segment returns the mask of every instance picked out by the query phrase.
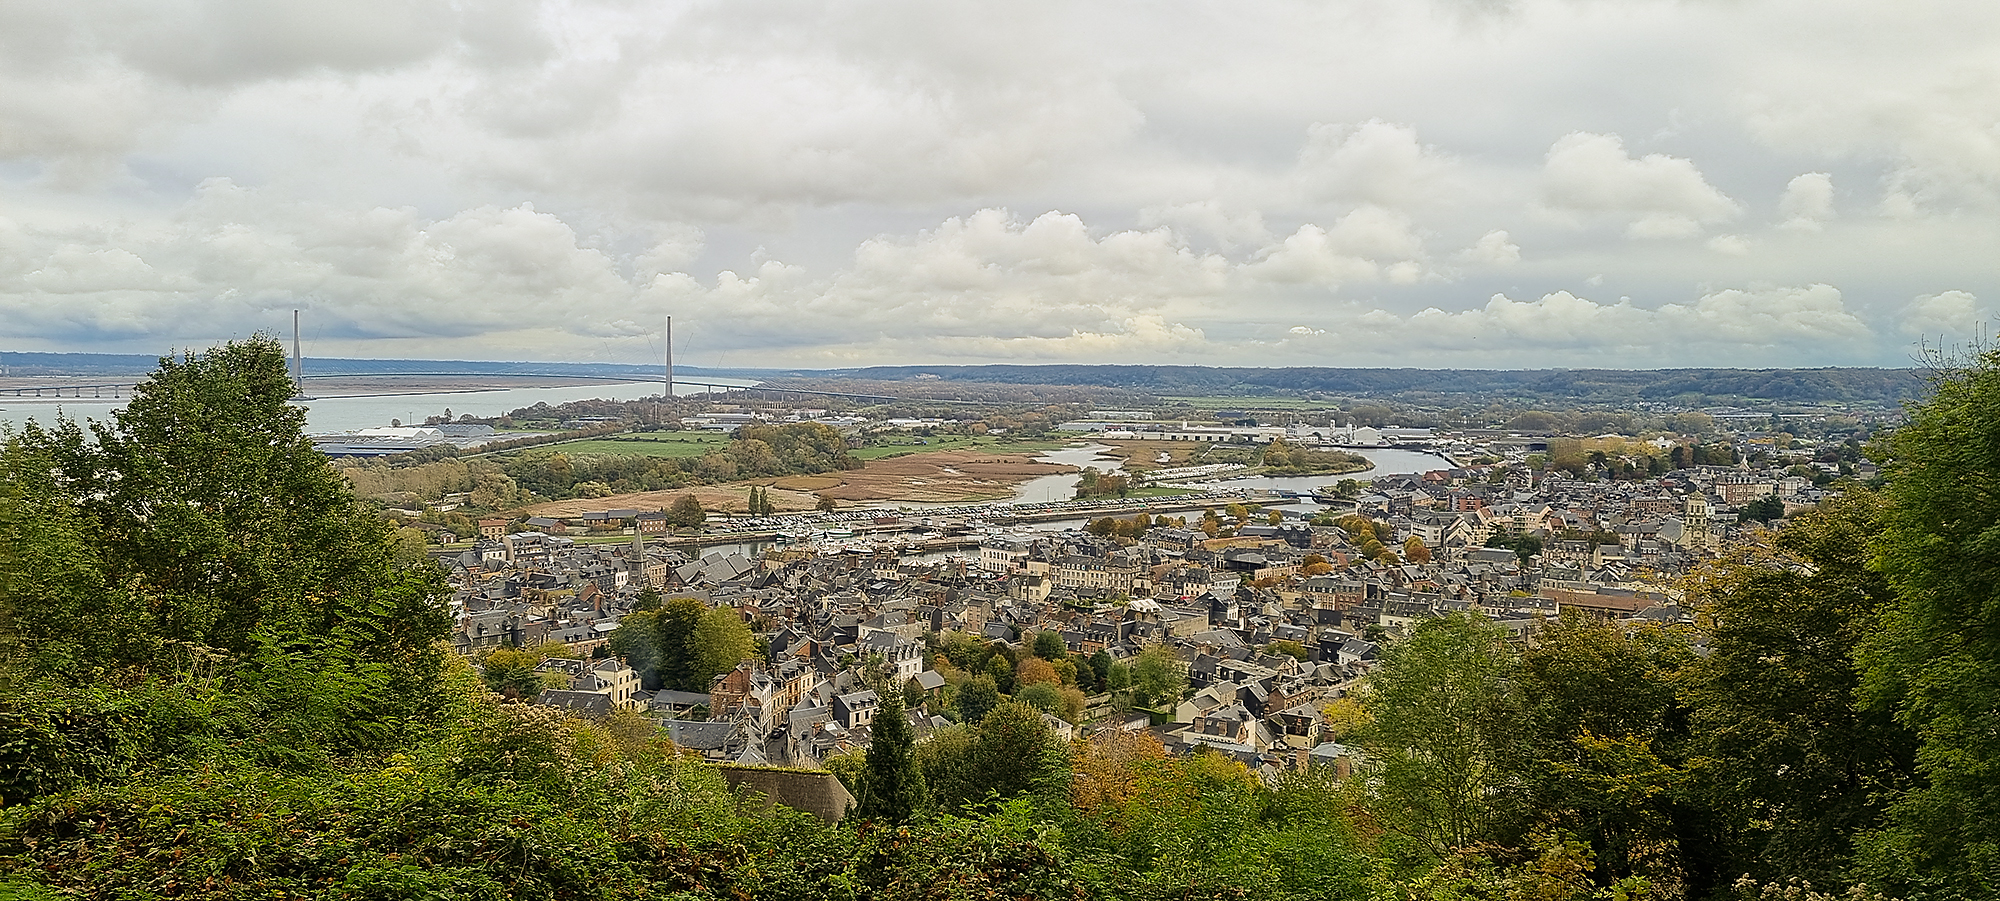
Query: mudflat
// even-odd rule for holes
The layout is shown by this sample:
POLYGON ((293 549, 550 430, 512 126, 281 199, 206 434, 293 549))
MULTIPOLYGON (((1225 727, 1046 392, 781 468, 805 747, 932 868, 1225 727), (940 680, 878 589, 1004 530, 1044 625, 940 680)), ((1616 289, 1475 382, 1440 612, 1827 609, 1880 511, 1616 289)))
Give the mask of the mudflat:
POLYGON ((813 509, 820 495, 828 495, 845 506, 894 502, 950 504, 1011 497, 1015 486, 1035 478, 1077 472, 1077 466, 1036 461, 1031 454, 1009 454, 973 449, 958 449, 911 454, 868 462, 862 469, 814 475, 759 479, 714 486, 623 494, 597 498, 546 502, 525 509, 531 515, 559 517, 613 509, 663 510, 679 496, 691 493, 710 511, 747 511, 750 487, 765 487, 772 504, 782 513, 813 509))

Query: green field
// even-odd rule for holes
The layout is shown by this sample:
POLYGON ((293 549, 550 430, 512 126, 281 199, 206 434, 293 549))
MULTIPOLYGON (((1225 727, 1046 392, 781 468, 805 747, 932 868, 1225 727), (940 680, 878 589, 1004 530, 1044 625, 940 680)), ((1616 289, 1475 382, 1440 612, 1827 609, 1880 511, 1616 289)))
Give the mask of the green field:
POLYGON ((1004 438, 956 436, 940 436, 922 439, 928 443, 917 444, 914 438, 891 439, 865 447, 849 450, 850 456, 865 461, 934 451, 976 448, 1005 453, 1034 453, 1064 446, 1067 442, 1060 440, 1027 440, 1017 441, 1004 438))
POLYGON ((726 446, 731 440, 727 434, 718 432, 674 432, 670 433, 630 433, 606 437, 588 439, 546 446, 570 454, 631 455, 678 458, 699 457, 711 450, 726 446))

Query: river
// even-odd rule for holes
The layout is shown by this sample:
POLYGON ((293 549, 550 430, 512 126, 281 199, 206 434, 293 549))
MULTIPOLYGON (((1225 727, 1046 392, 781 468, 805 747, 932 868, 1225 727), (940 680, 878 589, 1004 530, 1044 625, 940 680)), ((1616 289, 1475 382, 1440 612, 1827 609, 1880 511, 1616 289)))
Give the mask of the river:
MULTIPOLYGON (((439 416, 448 408, 455 418, 468 414, 486 419, 540 403, 555 405, 570 401, 597 399, 630 400, 660 394, 661 381, 536 388, 515 388, 374 396, 328 396, 297 402, 307 409, 307 432, 317 434, 389 426, 395 420, 407 425, 419 425, 429 416, 439 416)), ((90 419, 108 421, 114 411, 124 408, 124 400, 64 399, 0 396, 0 425, 15 427, 32 418, 44 425, 52 424, 59 413, 79 421, 90 419)), ((702 393, 703 387, 676 384, 676 395, 685 396, 702 393)), ((710 383, 756 385, 751 381, 707 378, 710 383)))
MULTIPOLYGON (((1198 483, 1226 488, 1255 488, 1305 492, 1346 479, 1364 480, 1378 476, 1413 474, 1453 467, 1451 460, 1435 454, 1394 448, 1351 448, 1346 450, 1369 459, 1376 466, 1365 472, 1326 476, 1250 477, 1198 483)), ((1034 478, 1017 486, 1013 498, 990 503, 1043 503, 1072 500, 1079 476, 1072 473, 1034 478)), ((1109 447, 1095 443, 1068 446, 1043 452, 1036 460, 1080 467, 1091 466, 1106 472, 1121 472, 1121 459, 1102 455, 1109 447)), ((775 544, 771 542, 755 541, 710 546, 702 550, 702 555, 740 553, 753 559, 775 544)), ((1081 528, 1089 519, 1083 517, 1025 523, 1013 528, 1025 531, 1058 531, 1081 528)), ((1319 504, 1303 499, 1290 503, 1264 505, 1268 508, 1309 513, 1322 508, 1319 504)), ((884 510, 901 508, 920 513, 924 507, 958 507, 966 504, 906 505, 882 503, 884 510)), ((939 552, 908 559, 942 559, 950 554, 939 552)))

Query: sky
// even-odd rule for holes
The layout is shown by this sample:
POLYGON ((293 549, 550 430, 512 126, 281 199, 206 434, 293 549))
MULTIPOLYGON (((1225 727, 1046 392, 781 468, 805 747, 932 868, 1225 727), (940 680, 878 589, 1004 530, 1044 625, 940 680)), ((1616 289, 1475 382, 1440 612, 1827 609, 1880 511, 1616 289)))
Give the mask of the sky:
POLYGON ((1928 347, 1963 348, 1989 332, 2000 293, 2000 4, 1985 0, 1407 0, 1044 2, 725 0, 11 0, 0 4, 0 350, 163 353, 266 332, 286 337, 298 308, 308 356, 644 363, 659 358, 668 314, 680 364, 774 368, 1008 362, 1520 368, 1911 366, 1928 347))

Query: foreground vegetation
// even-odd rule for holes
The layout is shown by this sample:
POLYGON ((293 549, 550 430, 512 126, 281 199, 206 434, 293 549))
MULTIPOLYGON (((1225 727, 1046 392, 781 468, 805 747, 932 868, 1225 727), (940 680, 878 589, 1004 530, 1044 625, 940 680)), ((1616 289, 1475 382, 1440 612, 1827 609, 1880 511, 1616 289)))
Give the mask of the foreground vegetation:
MULTIPOLYGON (((0 894, 46 897, 604 898, 1611 899, 1810 898, 1816 892, 1943 900, 2000 896, 2000 742, 1991 734, 2000 692, 2000 507, 1991 503, 2000 462, 2000 355, 1953 373, 1881 450, 1888 480, 1881 495, 1857 491, 1718 563, 1688 587, 1703 619, 1694 629, 1560 620, 1523 645, 1472 615, 1429 621, 1390 647, 1368 687, 1326 711, 1338 741, 1366 752, 1355 779, 1317 768, 1266 782, 1219 753, 1173 758, 1142 734, 1060 744, 1024 695, 1028 671, 1079 665, 1052 647, 1031 660, 968 638, 941 644, 958 723, 920 742, 900 728, 891 691, 870 752, 833 762, 862 804, 844 824, 739 803, 715 770, 678 753, 651 724, 630 716, 593 723, 498 699, 471 668, 446 653, 439 572, 401 547, 300 436, 279 347, 259 340, 164 363, 115 422, 92 437, 69 425, 12 436, 0 458, 0 894)), ((647 620, 661 684, 685 684, 717 665, 703 656, 746 635, 671 601, 647 620)), ((1173 670, 1139 660, 1121 677, 1150 703, 1179 696, 1173 670)))

